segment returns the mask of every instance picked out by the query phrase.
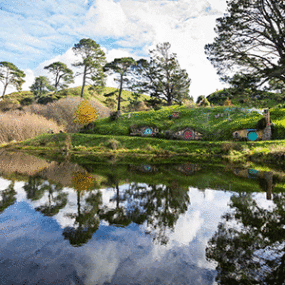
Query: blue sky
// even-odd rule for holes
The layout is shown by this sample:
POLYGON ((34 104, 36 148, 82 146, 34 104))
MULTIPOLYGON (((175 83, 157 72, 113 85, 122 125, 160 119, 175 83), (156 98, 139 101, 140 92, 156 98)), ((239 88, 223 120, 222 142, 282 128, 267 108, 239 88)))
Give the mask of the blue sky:
MULTIPOLYGON (((55 61, 62 61, 70 67, 75 60, 71 49, 81 38, 90 38, 99 43, 106 53, 108 60, 123 56, 131 56, 135 58, 147 57, 149 49, 154 47, 158 43, 167 41, 171 43, 171 50, 177 54, 181 67, 186 69, 192 81, 190 93, 195 98, 200 95, 207 95, 216 90, 224 87, 219 80, 215 70, 207 59, 204 53, 204 45, 213 41, 214 34, 215 19, 222 16, 226 8, 226 0, 97 0, 0 0, 0 61, 10 61, 26 73, 26 82, 23 86, 23 90, 29 90, 29 86, 34 82, 34 76, 47 75, 43 67, 55 61)), ((74 85, 80 85, 82 78, 77 78, 74 85)), ((110 78, 107 83, 110 86, 114 86, 114 82, 110 78)), ((8 93, 15 90, 9 88, 8 93)))

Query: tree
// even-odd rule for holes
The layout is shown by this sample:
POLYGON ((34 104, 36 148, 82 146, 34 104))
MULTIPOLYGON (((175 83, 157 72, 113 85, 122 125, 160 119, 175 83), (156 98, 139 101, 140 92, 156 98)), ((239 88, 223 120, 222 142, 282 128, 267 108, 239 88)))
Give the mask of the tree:
POLYGON ((128 76, 131 75, 131 71, 133 66, 136 65, 136 61, 133 58, 129 57, 125 57, 121 58, 117 58, 115 59, 111 62, 106 64, 104 68, 104 71, 109 71, 112 73, 118 74, 120 78, 116 79, 119 83, 118 105, 117 110, 117 114, 119 117, 120 113, 120 109, 121 95, 123 88, 124 82, 127 86, 130 82, 130 78, 129 80, 128 76))
POLYGON ((91 106, 89 102, 87 100, 83 100, 78 107, 77 111, 75 113, 75 117, 74 122, 76 123, 85 124, 89 124, 93 122, 97 119, 97 110, 91 106))
POLYGON ((8 85, 11 85, 17 88, 18 91, 22 90, 21 89, 22 84, 25 82, 23 78, 25 77, 25 73, 19 69, 13 64, 12 63, 3 61, 4 62, 0 62, 0 80, 4 86, 2 97, 4 97, 8 85))
POLYGON ((74 83, 73 76, 73 71, 67 67, 64 63, 60 62, 55 62, 43 68, 46 69, 51 73, 54 75, 54 85, 56 92, 58 89, 59 88, 66 88, 70 83, 74 83))
POLYGON ((104 51, 99 47, 101 46, 91 39, 81 39, 79 43, 75 44, 73 48, 74 53, 82 59, 79 61, 72 65, 79 67, 83 67, 83 72, 79 73, 76 73, 76 76, 83 75, 83 80, 81 92, 81 96, 83 99, 83 94, 86 83, 92 83, 100 92, 100 88, 104 87, 105 83, 105 76, 103 70, 103 68, 106 63, 105 55, 104 51))
MULTIPOLYGON (((285 5, 283 1, 269 0, 229 0, 227 3, 227 13, 222 17, 217 19, 217 24, 215 30, 218 35, 213 43, 205 45, 205 51, 207 57, 218 71, 218 75, 225 76, 229 71, 231 76, 237 72, 243 84, 249 84, 256 83, 257 88, 272 79, 276 79, 285 82, 285 75, 284 71, 285 63, 285 24, 284 20, 285 14, 285 5), (255 77, 257 82, 252 82, 252 77, 255 77), (244 78, 251 78, 248 83, 244 78)), ((223 78, 230 81, 230 76, 223 78)), ((235 82, 239 77, 234 77, 235 82)))
POLYGON ((35 81, 30 87, 31 92, 34 94, 35 98, 37 98, 41 97, 41 96, 46 94, 53 90, 53 88, 50 83, 49 79, 45 76, 40 76, 35 78, 35 81))
POLYGON ((167 105, 172 105, 173 101, 181 103, 181 102, 189 97, 189 89, 191 81, 188 77, 188 75, 185 69, 181 69, 177 59, 177 55, 174 53, 170 53, 170 43, 166 42, 167 43, 158 44, 155 49, 150 51, 150 62, 142 59, 137 62, 137 70, 136 74, 141 77, 141 81, 136 85, 141 89, 141 93, 149 93, 150 96, 154 98, 167 101, 167 105))

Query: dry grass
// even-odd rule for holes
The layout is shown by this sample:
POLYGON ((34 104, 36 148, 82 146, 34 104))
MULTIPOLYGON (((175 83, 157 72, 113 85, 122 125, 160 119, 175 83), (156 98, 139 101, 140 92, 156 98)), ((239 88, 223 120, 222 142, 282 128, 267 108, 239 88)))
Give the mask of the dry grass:
POLYGON ((52 130, 55 132, 59 132, 60 128, 55 121, 47 119, 41 116, 34 114, 19 114, 19 112, 13 111, 7 113, 0 113, 0 143, 15 141, 21 141, 37 136, 41 134, 46 133, 50 130, 52 130))
POLYGON ((22 153, 1 152, 0 155, 0 172, 2 173, 9 174, 17 172, 18 173, 28 175, 34 175, 38 172, 43 170, 44 169, 51 167, 51 165, 46 161, 42 159, 23 153, 22 153))
POLYGON ((107 147, 113 150, 117 150, 120 144, 120 142, 113 138, 111 140, 110 138, 107 142, 107 147))
POLYGON ((11 109, 15 109, 20 107, 20 104, 18 103, 12 102, 14 101, 8 98, 5 99, 2 99, 0 102, 0 111, 3 112, 7 111, 11 109))
POLYGON ((68 161, 65 161, 61 163, 54 163, 50 164, 50 167, 48 167, 37 173, 43 178, 45 178, 50 180, 54 182, 55 183, 60 184, 66 187, 73 187, 72 182, 75 173, 79 172, 83 173, 87 173, 87 171, 83 168, 77 164, 72 163, 68 161))
MULTIPOLYGON (((52 119, 56 121, 59 125, 63 125, 67 132, 77 132, 83 125, 73 123, 74 118, 74 114, 78 107, 78 106, 82 100, 80 97, 67 97, 54 102, 50 103, 46 105, 35 104, 24 107, 23 108, 25 112, 38 114, 48 119, 52 119)), ((102 118, 110 116, 110 109, 99 102, 94 100, 90 100, 90 105, 98 111, 98 118, 102 118)))

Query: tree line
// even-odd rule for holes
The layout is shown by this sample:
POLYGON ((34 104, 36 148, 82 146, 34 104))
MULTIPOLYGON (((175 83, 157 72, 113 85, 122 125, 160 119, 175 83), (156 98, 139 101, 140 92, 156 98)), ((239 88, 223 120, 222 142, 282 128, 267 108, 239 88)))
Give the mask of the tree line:
MULTIPOLYGON (((247 89, 256 90, 261 89, 281 92, 285 92, 285 3, 280 0, 228 0, 227 5, 227 10, 223 17, 218 18, 215 30, 217 34, 213 42, 205 45, 205 52, 208 58, 217 70, 221 80, 228 83, 240 93, 247 89)), ((149 60, 141 59, 137 61, 130 57, 118 58, 107 64, 104 52, 96 42, 90 39, 83 39, 78 43, 74 45, 73 50, 80 60, 73 65, 81 68, 81 72, 77 72, 75 76, 83 76, 82 82, 81 97, 83 97, 84 87, 89 82, 97 91, 105 85, 106 73, 116 74, 119 85, 118 92, 118 103, 117 112, 120 113, 120 103, 121 93, 123 88, 133 91, 134 97, 141 92, 150 95, 153 106, 162 100, 170 105, 174 102, 181 102, 187 98, 191 81, 185 69, 181 69, 175 53, 170 53, 170 43, 158 44, 155 49, 151 50, 149 60)), ((57 62, 45 67, 55 77, 52 86, 45 77, 37 77, 31 88, 35 95, 59 89, 72 82, 74 77, 73 72, 62 63, 57 62)), ((25 74, 10 62, 0 62, 0 80, 4 86, 3 95, 4 97, 8 84, 20 89, 24 81, 25 74)))
MULTIPOLYGON (((131 91, 134 97, 141 93, 148 94, 155 101, 165 101, 167 105, 171 105, 175 102, 181 102, 189 97, 189 89, 191 81, 185 69, 181 68, 177 59, 177 55, 170 52, 171 45, 167 43, 158 44, 155 49, 150 51, 150 60, 142 59, 136 61, 131 57, 116 58, 111 62, 107 62, 105 54, 100 45, 91 39, 82 39, 72 48, 78 60, 71 65, 81 70, 75 73, 63 63, 58 61, 44 67, 52 76, 53 80, 52 84, 46 76, 38 76, 30 88, 36 99, 52 91, 56 92, 69 86, 69 84, 74 83, 74 77, 82 76, 81 98, 83 97, 84 89, 86 85, 100 93, 104 90, 107 75, 115 75, 119 86, 118 88, 117 113, 119 116, 120 112, 121 93, 123 89, 131 91)), ((4 86, 2 97, 3 97, 9 84, 20 90, 24 80, 25 74, 13 64, 9 62, 0 62, 0 80, 4 86)), ((113 93, 105 94, 106 97, 114 95, 113 93)))

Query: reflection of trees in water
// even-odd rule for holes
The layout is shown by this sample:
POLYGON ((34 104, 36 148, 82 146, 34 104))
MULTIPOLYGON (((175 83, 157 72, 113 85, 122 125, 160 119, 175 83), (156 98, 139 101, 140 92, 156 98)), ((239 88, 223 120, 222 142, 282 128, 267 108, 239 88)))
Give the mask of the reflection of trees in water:
POLYGON ((75 221, 73 227, 66 227, 63 231, 63 236, 69 240, 70 244, 76 246, 80 246, 87 242, 97 230, 99 228, 100 220, 98 213, 99 207, 102 203, 102 195, 99 191, 95 193, 90 192, 88 196, 85 200, 85 205, 83 206, 81 194, 79 190, 77 190, 77 213, 66 214, 71 218, 75 218, 75 221))
POLYGON ((120 203, 126 200, 125 196, 120 193, 119 180, 119 176, 115 173, 107 175, 107 180, 104 185, 115 190, 115 194, 113 198, 110 199, 110 202, 116 202, 116 206, 115 209, 111 209, 107 206, 103 207, 100 211, 100 218, 105 220, 109 222, 110 225, 119 226, 126 226, 130 224, 132 220, 130 218, 127 211, 124 206, 120 205, 120 203))
POLYGON ((67 203, 67 193, 63 193, 61 192, 63 187, 59 185, 51 184, 45 184, 41 189, 41 190, 48 191, 48 202, 36 208, 35 207, 36 211, 40 211, 43 215, 48 216, 52 216, 56 215, 59 211, 65 207, 67 203))
POLYGON ((146 221, 151 233, 153 234, 155 240, 165 245, 168 241, 167 234, 167 229, 173 230, 176 222, 181 214, 186 211, 190 202, 187 189, 182 188, 177 181, 174 181, 168 185, 152 185, 131 183, 128 189, 121 193, 118 185, 118 181, 113 176, 114 189, 116 189, 116 194, 110 201, 116 201, 116 209, 109 209, 106 206, 101 212, 100 217, 106 220, 111 224, 119 226, 125 226, 133 222, 140 224, 146 221), (127 202, 123 205, 119 205, 122 201, 127 202))
POLYGON ((221 284, 284 284, 285 266, 285 193, 273 194, 274 208, 268 210, 259 206, 253 198, 251 194, 240 194, 232 197, 230 206, 233 211, 229 212, 223 216, 223 222, 218 226, 218 230, 209 242, 206 251, 207 258, 218 261, 217 271, 218 273, 216 280, 221 284))
POLYGON ((16 191, 14 190, 14 186, 15 182, 13 180, 8 187, 0 192, 0 213, 1 213, 8 207, 14 204, 16 200, 15 194, 16 196, 16 191))
POLYGON ((59 211, 65 207, 67 203, 67 193, 62 193, 63 187, 58 184, 53 184, 37 176, 31 176, 28 181, 23 187, 27 194, 27 198, 33 201, 40 200, 45 194, 47 192, 48 199, 47 203, 35 208, 35 210, 40 212, 46 216, 52 216, 56 215, 59 211))
POLYGON ((33 200, 38 200, 44 195, 42 194, 46 191, 43 188, 43 181, 44 181, 41 177, 37 176, 30 176, 28 180, 29 181, 25 183, 23 187, 26 192, 28 200, 29 199, 33 200))
POLYGON ((63 234, 64 238, 69 240, 70 244, 76 246, 81 246, 89 240, 99 227, 100 219, 98 214, 100 205, 102 204, 102 193, 99 191, 93 192, 95 185, 94 176, 82 172, 74 173, 72 181, 77 194, 77 213, 66 214, 68 216, 75 219, 73 227, 67 227, 63 230, 63 234), (88 195, 83 195, 88 193, 88 195))
POLYGON ((147 224, 153 234, 155 240, 156 240, 162 244, 166 244, 168 241, 167 233, 167 229, 174 230, 174 227, 180 215, 186 211, 190 203, 190 199, 188 194, 188 190, 181 187, 177 181, 173 181, 167 185, 148 185, 147 189, 144 190, 139 187, 132 187, 129 193, 130 197, 134 199, 139 199, 140 203, 140 207, 146 218, 147 224))

